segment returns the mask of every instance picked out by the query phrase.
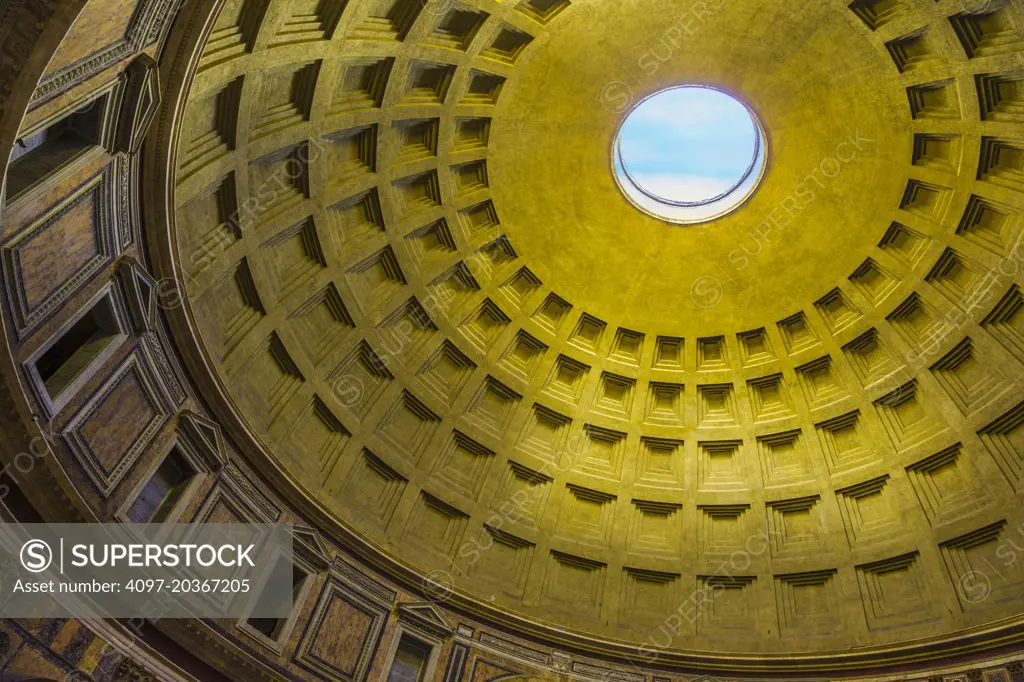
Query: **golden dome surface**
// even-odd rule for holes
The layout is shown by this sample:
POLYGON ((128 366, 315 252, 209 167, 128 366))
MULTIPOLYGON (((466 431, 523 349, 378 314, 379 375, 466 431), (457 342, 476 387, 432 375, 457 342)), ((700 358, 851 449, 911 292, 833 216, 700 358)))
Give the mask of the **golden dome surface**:
POLYGON ((183 74, 176 140, 167 141, 173 250, 164 256, 185 284, 185 332, 177 337, 195 375, 208 371, 222 396, 210 399, 263 453, 268 474, 339 526, 353 529, 393 560, 426 576, 430 587, 536 626, 673 650, 762 654, 882 647, 974 629, 1021 613, 1024 571, 991 572, 1024 518, 1016 501, 1024 458, 1018 384, 1024 373, 1017 248, 1024 197, 1021 169, 1021 6, 1009 1, 965 7, 953 0, 786 3, 768 0, 702 2, 558 0, 228 2, 210 27, 195 26, 189 39, 203 54, 196 74, 183 74), (692 227, 666 224, 639 212, 620 195, 611 176, 610 144, 628 106, 651 92, 680 83, 708 84, 737 94, 761 116, 772 150, 762 186, 746 205, 720 220, 692 227))

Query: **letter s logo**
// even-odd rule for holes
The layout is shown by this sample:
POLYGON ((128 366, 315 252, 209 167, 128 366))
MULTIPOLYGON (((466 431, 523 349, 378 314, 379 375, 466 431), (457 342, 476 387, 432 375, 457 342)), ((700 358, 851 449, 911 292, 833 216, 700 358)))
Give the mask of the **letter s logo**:
POLYGON ((32 573, 39 573, 47 569, 52 562, 52 552, 48 544, 41 540, 30 540, 23 545, 20 554, 20 559, 23 566, 26 570, 32 573))

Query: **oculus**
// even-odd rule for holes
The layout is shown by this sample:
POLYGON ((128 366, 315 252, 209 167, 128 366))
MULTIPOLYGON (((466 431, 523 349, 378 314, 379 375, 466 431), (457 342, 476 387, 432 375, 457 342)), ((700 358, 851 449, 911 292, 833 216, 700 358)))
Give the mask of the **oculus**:
POLYGON ((701 85, 682 85, 662 90, 643 99, 630 109, 617 130, 612 152, 614 177, 624 196, 640 210, 665 221, 682 224, 703 223, 722 217, 742 205, 757 189, 765 171, 768 151, 765 131, 755 112, 739 99, 719 89, 701 85))

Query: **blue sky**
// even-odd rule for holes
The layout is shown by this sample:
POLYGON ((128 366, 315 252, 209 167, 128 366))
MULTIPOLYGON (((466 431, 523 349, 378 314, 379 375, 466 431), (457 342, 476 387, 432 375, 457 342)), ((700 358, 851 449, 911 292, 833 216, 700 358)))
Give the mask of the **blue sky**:
POLYGON ((722 92, 706 88, 686 87, 664 91, 646 100, 631 113, 620 130, 622 157, 631 175, 647 190, 669 199, 691 201, 707 199, 728 189, 737 182, 752 160, 757 131, 748 111, 742 104, 722 92))

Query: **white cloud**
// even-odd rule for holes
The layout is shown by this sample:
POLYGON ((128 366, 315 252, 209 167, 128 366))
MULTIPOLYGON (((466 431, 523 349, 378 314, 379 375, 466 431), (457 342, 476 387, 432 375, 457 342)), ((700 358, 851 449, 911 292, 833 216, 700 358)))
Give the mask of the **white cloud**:
POLYGON ((707 200, 724 192, 730 188, 733 183, 727 180, 696 175, 664 173, 656 174, 646 173, 632 175, 636 182, 646 190, 666 199, 691 202, 707 200))
POLYGON ((745 136, 754 134, 754 125, 745 107, 729 96, 714 90, 699 88, 682 88, 662 93, 642 103, 630 116, 630 122, 658 127, 665 134, 685 136, 745 136))

